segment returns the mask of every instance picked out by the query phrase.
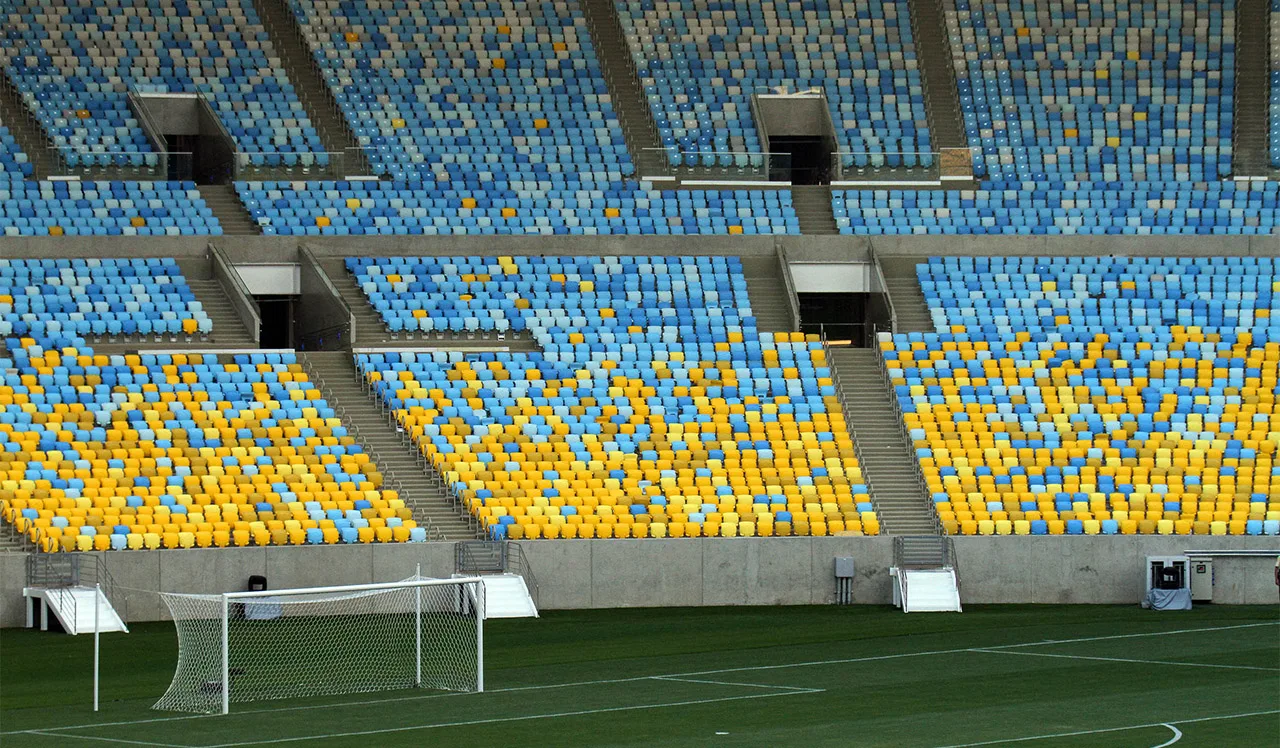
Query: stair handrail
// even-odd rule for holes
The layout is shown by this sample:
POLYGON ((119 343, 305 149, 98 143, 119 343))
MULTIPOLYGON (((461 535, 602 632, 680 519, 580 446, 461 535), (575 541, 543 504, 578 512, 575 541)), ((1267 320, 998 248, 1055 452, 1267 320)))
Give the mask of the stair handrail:
MULTIPOLYGON (((388 475, 389 464, 361 433, 358 425, 347 416, 345 407, 338 405, 323 377, 317 373, 308 358, 301 356, 301 363, 310 380, 324 394, 330 406, 351 435, 352 435, 383 473, 383 491, 388 484, 397 492, 397 496, 408 506, 410 502, 404 501, 407 494, 402 483, 393 473, 388 475)), ((414 519, 426 532, 430 540, 445 540, 443 532, 433 524, 429 516, 415 514, 414 519)))
POLYGON ((238 316, 244 324, 255 349, 260 345, 261 321, 260 310, 252 294, 231 261, 215 243, 209 241, 207 248, 212 266, 214 279, 222 285, 238 316))
POLYGON ((892 383, 892 379, 889 374, 887 364, 877 340, 874 348, 877 365, 891 404, 894 410, 896 422, 902 435, 903 441, 911 455, 912 466, 922 494, 928 501, 935 529, 939 534, 943 534, 944 530, 934 502, 918 460, 915 456, 914 442, 906 425, 901 404, 892 383))
POLYGON ((536 607, 539 607, 540 589, 532 568, 520 544, 505 540, 468 540, 455 543, 455 573, 463 574, 506 573, 519 575, 524 581, 528 592, 536 607))
POLYGON ((776 257, 784 285, 791 314, 792 330, 800 331, 801 322, 799 304, 793 275, 785 247, 780 243, 775 243, 776 257))
POLYGON ((455 487, 440 474, 439 467, 423 453, 419 439, 415 436, 411 435, 401 420, 402 412, 391 407, 376 389, 365 382, 365 392, 381 410, 389 425, 396 429, 407 446, 411 446, 422 473, 430 484, 451 500, 457 518, 462 521, 476 534, 481 534, 484 528, 479 520, 463 503, 455 487))
POLYGON ((896 334, 898 330, 898 321, 896 308, 892 296, 889 291, 887 283, 879 257, 874 247, 874 243, 870 243, 869 252, 872 263, 875 273, 875 277, 881 291, 886 300, 886 304, 889 310, 891 328, 890 332, 896 334))
MULTIPOLYGON (((329 100, 329 106, 339 115, 336 119, 347 139, 358 146, 354 149, 343 146, 343 152, 354 150, 358 161, 363 163, 349 164, 348 174, 355 170, 367 173, 372 171, 372 164, 365 149, 361 144, 352 125, 348 120, 346 112, 342 109, 327 82, 327 74, 316 59, 315 52, 303 28, 303 24, 291 6, 290 0, 258 0, 263 3, 276 2, 291 21, 289 29, 283 32, 291 34, 299 44, 313 72, 321 82, 324 94, 329 100)), ((308 112, 314 111, 317 105, 311 102, 311 97, 304 91, 295 85, 294 92, 307 107, 308 112)), ((267 30, 274 29, 275 25, 260 16, 259 20, 267 30)), ((277 55, 283 65, 283 60, 277 49, 277 55)))
MULTIPOLYGON (((31 588, 55 589, 62 590, 79 587, 99 587, 105 600, 115 609, 121 621, 127 621, 127 596, 118 592, 116 582, 98 553, 29 554, 25 560, 25 586, 31 588)), ((74 617, 76 603, 74 595, 62 595, 64 602, 70 598, 72 621, 74 617)))
MULTIPOLYGON (((837 370, 832 378, 845 416, 846 429, 853 444, 855 456, 858 461, 860 470, 865 464, 864 455, 861 445, 861 440, 854 437, 853 429, 849 425, 849 410, 848 403, 841 374, 837 370)), ((833 360, 832 351, 824 331, 819 334, 829 371, 833 368, 833 360)), ((876 507, 876 497, 874 484, 865 473, 862 479, 871 491, 872 503, 876 507)), ((888 534, 889 530, 888 524, 881 515, 877 513, 884 534, 888 534)))

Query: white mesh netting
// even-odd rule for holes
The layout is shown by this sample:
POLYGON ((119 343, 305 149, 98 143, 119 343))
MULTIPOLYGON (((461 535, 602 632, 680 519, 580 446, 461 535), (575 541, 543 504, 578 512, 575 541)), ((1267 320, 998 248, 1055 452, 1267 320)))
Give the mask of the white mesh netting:
POLYGON ((179 655, 173 682, 153 708, 186 712, 215 713, 223 710, 223 619, 226 610, 227 672, 229 683, 229 703, 415 688, 461 691, 480 691, 481 635, 476 622, 483 606, 483 586, 475 581, 410 579, 390 587, 313 592, 305 589, 272 591, 268 598, 162 593, 177 628, 179 655))

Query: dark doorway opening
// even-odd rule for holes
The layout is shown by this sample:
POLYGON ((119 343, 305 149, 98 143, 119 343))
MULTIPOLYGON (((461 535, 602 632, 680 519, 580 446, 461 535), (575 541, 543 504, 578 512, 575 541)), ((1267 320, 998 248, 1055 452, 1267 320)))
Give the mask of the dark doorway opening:
POLYGON ((255 295, 255 300, 258 304, 261 321, 260 332, 260 347, 266 349, 294 349, 294 307, 297 297, 285 295, 255 295))
POLYGON ((869 333, 866 323, 866 293, 841 293, 828 292, 824 293, 798 293, 801 321, 801 330, 807 334, 823 334, 832 346, 866 347, 871 344, 868 339, 869 333))
POLYGON ((768 141, 771 152, 782 155, 781 160, 789 163, 789 178, 792 183, 798 185, 830 184, 831 148, 825 139, 819 136, 774 136, 768 141))

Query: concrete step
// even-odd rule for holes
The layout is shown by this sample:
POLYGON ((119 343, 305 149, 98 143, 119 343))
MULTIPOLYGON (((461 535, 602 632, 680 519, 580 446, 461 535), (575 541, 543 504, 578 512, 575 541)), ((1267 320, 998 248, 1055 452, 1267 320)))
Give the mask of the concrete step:
POLYGON ((214 214, 226 235, 257 235, 261 233, 258 225, 253 220, 236 193, 233 184, 223 184, 219 185, 202 185, 198 186, 201 197, 214 214))
POLYGON ((7 76, 0 76, 0 123, 6 127, 33 166, 32 178, 39 179, 62 173, 62 164, 47 135, 18 91, 12 85, 7 76))
POLYGON ((878 258, 885 280, 886 290, 892 302, 898 323, 897 332, 901 333, 916 332, 934 332, 932 316, 920 287, 916 271, 916 265, 926 260, 926 257, 908 256, 900 256, 886 257, 882 256, 878 258))
POLYGON ((303 35, 301 27, 288 4, 288 0, 253 0, 258 15, 271 38, 275 51, 324 146, 329 153, 342 153, 341 176, 370 174, 366 156, 356 140, 303 35))
POLYGON ((220 282, 216 280, 188 280, 188 284, 210 318, 213 324, 212 341, 222 345, 237 345, 243 347, 254 347, 251 331, 245 329, 244 324, 236 313, 220 282))
POLYGON ((741 258, 744 277, 747 283, 749 299, 753 313, 756 317, 757 329, 762 332, 792 332, 794 327, 791 312, 791 306, 786 285, 782 278, 778 259, 776 255, 768 256, 745 256, 741 258))
POLYGON ((1235 10, 1235 72, 1232 167, 1234 176, 1270 176, 1275 172, 1270 163, 1270 34, 1270 8, 1266 0, 1238 0, 1235 10))
POLYGON ((649 106, 612 0, 582 0, 581 7, 586 18, 600 68, 609 91, 611 104, 616 115, 638 176, 657 176, 664 173, 665 165, 660 150, 662 143, 649 106))
POLYGON ((885 532, 892 534, 932 534, 938 532, 932 506, 916 474, 916 464, 913 452, 905 440, 888 384, 879 370, 876 350, 840 347, 829 349, 829 364, 840 387, 847 422, 858 449, 860 464, 885 532))
POLYGON ((832 207, 832 193, 829 185, 794 185, 791 189, 793 206, 800 223, 800 232, 805 235, 834 235, 839 233, 832 207))
POLYGON ((479 536, 478 527, 465 508, 455 501, 433 469, 418 459, 416 448, 406 442, 357 380, 353 361, 349 351, 298 353, 299 358, 313 381, 331 406, 340 413, 344 423, 374 458, 384 477, 384 486, 395 486, 421 526, 429 528, 427 533, 447 540, 473 539, 479 536))
POLYGON ((945 20, 945 12, 942 0, 912 0, 909 5, 916 56, 924 88, 931 139, 934 148, 966 148, 968 144, 955 81, 954 58, 945 20))

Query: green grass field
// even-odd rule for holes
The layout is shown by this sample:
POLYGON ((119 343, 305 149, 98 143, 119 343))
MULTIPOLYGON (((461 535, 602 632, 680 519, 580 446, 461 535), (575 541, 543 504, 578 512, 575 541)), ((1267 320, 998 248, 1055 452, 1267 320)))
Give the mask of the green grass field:
POLYGON ((1130 607, 973 606, 961 615, 909 615, 879 607, 726 608, 549 612, 537 620, 491 621, 486 627, 486 693, 392 692, 308 700, 233 704, 231 716, 186 716, 149 709, 171 680, 177 647, 172 624, 138 624, 131 634, 103 636, 102 711, 90 709, 92 638, 14 630, 0 632, 0 744, 7 748, 35 746, 141 745, 195 748, 290 744, 333 746, 579 746, 855 746, 1280 746, 1280 607, 1203 607, 1187 613, 1155 613, 1130 607))

